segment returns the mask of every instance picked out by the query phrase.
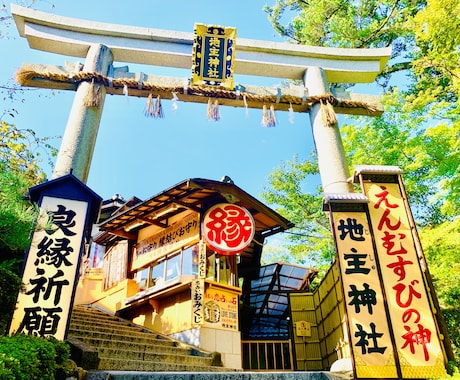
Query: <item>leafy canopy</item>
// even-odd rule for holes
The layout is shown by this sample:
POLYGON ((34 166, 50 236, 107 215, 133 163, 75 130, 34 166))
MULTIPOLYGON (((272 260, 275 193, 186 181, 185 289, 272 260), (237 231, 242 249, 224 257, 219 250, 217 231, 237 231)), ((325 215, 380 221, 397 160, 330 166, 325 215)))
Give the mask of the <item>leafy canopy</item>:
MULTIPOLYGON (((392 165, 400 166, 405 172, 404 180, 417 221, 421 226, 435 226, 454 218, 459 214, 460 201, 459 138, 460 133, 458 72, 460 59, 460 0, 405 1, 391 0, 350 1, 340 0, 312 0, 308 1, 278 0, 274 5, 264 7, 274 28, 290 42, 318 46, 364 48, 392 46, 393 52, 392 58, 377 80, 383 92, 382 100, 385 111, 381 117, 348 117, 341 127, 341 134, 351 173, 355 164, 392 165)), ((278 188, 276 198, 269 196, 280 178, 279 173, 274 172, 270 179, 270 188, 264 193, 264 199, 285 208, 289 198, 298 196, 291 186, 284 189, 284 197, 280 196, 278 188)), ((305 180, 301 173, 305 169, 312 178, 311 166, 316 164, 315 159, 281 167, 281 171, 292 170, 291 174, 285 173, 283 180, 305 180)), ((293 222, 305 229, 305 235, 309 235, 309 230, 318 230, 317 220, 311 218, 308 222, 291 214, 293 222)), ((313 215, 321 209, 321 189, 311 195, 318 198, 316 204, 312 202, 308 206, 316 209, 306 211, 304 216, 313 215)), ((308 251, 316 254, 317 250, 313 249, 308 251)))
MULTIPOLYGON (((459 325, 460 294, 458 256, 460 249, 460 165, 460 64, 460 0, 364 0, 360 1, 334 0, 277 0, 275 5, 265 7, 274 28, 290 42, 318 46, 359 48, 392 47, 393 56, 376 81, 381 87, 384 112, 381 117, 351 117, 339 128, 350 168, 357 164, 378 165, 395 165, 404 169, 404 181, 412 209, 415 215, 419 233, 439 297, 443 313, 458 358, 460 354, 459 325)), ((269 178, 270 186, 262 196, 268 202, 279 206, 279 211, 298 226, 298 233, 304 237, 300 246, 297 238, 288 238, 287 248, 293 261, 306 261, 305 256, 312 255, 320 262, 328 257, 327 248, 316 240, 316 234, 326 232, 325 219, 319 216, 321 208, 321 187, 306 194, 301 190, 305 185, 305 181, 314 178, 316 161, 313 159, 283 163, 269 178), (293 206, 303 207, 303 210, 292 211, 293 206), (297 183, 280 184, 284 181, 297 183)))

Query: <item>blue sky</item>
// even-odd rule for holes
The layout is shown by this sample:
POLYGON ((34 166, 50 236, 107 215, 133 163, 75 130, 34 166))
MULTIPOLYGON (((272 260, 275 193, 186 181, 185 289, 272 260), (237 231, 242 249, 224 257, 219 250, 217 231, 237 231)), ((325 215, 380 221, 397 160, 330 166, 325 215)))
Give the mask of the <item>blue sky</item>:
MULTIPOLYGON (((220 107, 221 118, 219 122, 207 121, 205 104, 181 103, 174 113, 169 101, 163 101, 164 119, 155 119, 144 117, 146 99, 120 96, 107 96, 87 185, 105 199, 119 192, 125 199, 134 196, 145 199, 185 179, 197 177, 218 180, 225 175, 230 176, 236 184, 257 198, 268 184, 267 177, 283 160, 291 160, 296 153, 301 159, 309 156, 313 150, 313 145, 308 114, 295 114, 294 123, 290 123, 287 112, 276 112, 278 123, 274 129, 261 126, 262 110, 250 109, 247 118, 244 108, 220 107)), ((193 32, 194 23, 213 24, 237 28, 237 37, 270 41, 283 41, 275 33, 262 9, 265 4, 272 5, 276 1, 238 0, 230 2, 205 0, 197 2, 187 0, 173 1, 145 1, 133 0, 121 3, 105 0, 72 2, 60 0, 37 1, 35 9, 64 16, 110 23, 189 32, 193 32)), ((58 136, 52 144, 59 148, 73 99, 73 92, 34 89, 25 93, 25 102, 12 104, 20 114, 9 121, 21 128, 32 128, 40 137, 58 136)), ((26 39, 18 37, 15 24, 8 28, 8 38, 0 39, 0 49, 3 53, 0 74, 0 83, 5 83, 25 63, 64 65, 66 61, 77 62, 76 58, 37 51, 29 48, 26 39)), ((153 66, 145 67, 128 64, 131 72, 190 77, 189 70, 170 70, 153 66)), ((279 82, 276 78, 236 77, 236 82, 243 84, 257 84, 276 87, 279 82)), ((53 169, 43 165, 50 179, 53 169)), ((116 67, 127 65, 122 62, 115 62, 116 67)))

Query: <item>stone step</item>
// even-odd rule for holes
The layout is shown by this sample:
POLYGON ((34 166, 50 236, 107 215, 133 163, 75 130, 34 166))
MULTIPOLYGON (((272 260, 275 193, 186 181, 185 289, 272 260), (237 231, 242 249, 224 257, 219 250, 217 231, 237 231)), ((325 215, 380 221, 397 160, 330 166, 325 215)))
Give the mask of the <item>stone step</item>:
POLYGON ((102 341, 107 340, 111 340, 129 342, 137 342, 145 344, 152 343, 161 346, 177 347, 178 345, 175 341, 157 337, 156 335, 152 334, 135 331, 124 332, 120 332, 116 329, 101 331, 100 329, 96 328, 89 330, 86 328, 80 328, 71 326, 69 330, 69 334, 82 340, 85 338, 97 339, 102 341))
POLYGON ((88 317, 89 318, 93 316, 101 316, 106 319, 112 318, 113 319, 119 319, 114 315, 107 311, 94 307, 83 305, 74 305, 74 307, 72 311, 72 315, 83 315, 88 317))
MULTIPOLYGON (((123 340, 100 339, 96 338, 70 335, 71 336, 78 339, 89 346, 97 348, 100 353, 103 348, 110 349, 130 350, 133 351, 148 352, 153 354, 158 353, 168 354, 172 354, 176 353, 180 355, 192 354, 191 350, 187 348, 178 347, 173 345, 159 345, 154 343, 148 342, 140 342, 134 341, 128 342, 123 340)), ((197 356, 203 356, 201 355, 194 355, 197 356)))
POLYGON ((69 331, 69 338, 80 347, 89 347, 88 352, 93 351, 98 362, 95 367, 99 371, 103 370, 120 371, 148 371, 179 372, 183 371, 204 372, 230 371, 221 366, 220 356, 215 353, 206 352, 198 348, 173 339, 159 333, 151 331, 135 324, 98 309, 85 306, 74 306, 69 331))
POLYGON ((86 375, 85 380, 104 380, 108 379, 115 380, 196 380, 286 380, 342 380, 351 378, 340 373, 336 374, 329 372, 238 372, 213 372, 204 370, 199 373, 189 372, 144 372, 122 371, 89 371, 86 375))
POLYGON ((211 366, 213 361, 212 357, 204 357, 188 355, 187 354, 171 353, 170 354, 136 350, 131 350, 102 347, 98 349, 100 359, 102 360, 106 358, 113 359, 121 359, 129 361, 143 361, 158 362, 174 364, 194 365, 203 366, 211 366))
POLYGON ((109 320, 101 319, 99 316, 98 319, 90 319, 79 316, 76 317, 72 316, 71 322, 70 326, 78 326, 82 327, 93 328, 97 326, 101 328, 117 328, 121 330, 128 331, 138 330, 139 331, 146 331, 142 327, 131 324, 131 325, 124 323, 119 322, 115 320, 109 320))
POLYGON ((99 366, 99 370, 121 371, 162 372, 218 372, 223 371, 223 367, 216 367, 204 365, 192 365, 184 363, 176 363, 141 360, 127 360, 115 358, 101 358, 99 366))
POLYGON ((105 316, 99 313, 92 315, 86 315, 81 311, 77 313, 73 312, 72 315, 71 324, 78 325, 89 326, 87 327, 102 326, 112 327, 116 326, 122 329, 137 329, 141 331, 145 330, 140 326, 136 325, 128 321, 122 320, 114 316, 109 315, 105 316))

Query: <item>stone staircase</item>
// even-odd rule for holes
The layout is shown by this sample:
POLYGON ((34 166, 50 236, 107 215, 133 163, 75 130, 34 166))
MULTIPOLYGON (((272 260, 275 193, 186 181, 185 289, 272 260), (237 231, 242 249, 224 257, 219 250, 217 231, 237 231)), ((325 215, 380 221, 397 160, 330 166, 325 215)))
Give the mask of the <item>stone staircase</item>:
POLYGON ((78 305, 73 309, 68 335, 68 340, 72 347, 72 356, 79 366, 89 370, 168 372, 218 372, 233 371, 223 367, 218 353, 208 353, 197 348, 151 331, 93 307, 78 305))

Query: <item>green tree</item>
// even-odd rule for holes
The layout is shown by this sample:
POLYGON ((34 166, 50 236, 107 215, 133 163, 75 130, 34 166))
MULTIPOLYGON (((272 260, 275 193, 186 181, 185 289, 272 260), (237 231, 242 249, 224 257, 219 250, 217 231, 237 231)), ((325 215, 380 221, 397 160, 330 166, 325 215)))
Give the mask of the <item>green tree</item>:
MULTIPOLYGON (((278 0, 274 6, 265 8, 274 28, 291 42, 323 46, 354 47, 374 47, 393 46, 393 58, 379 78, 385 92, 383 99, 385 111, 382 117, 373 118, 365 117, 350 119, 340 129, 350 168, 356 164, 399 165, 405 172, 405 182, 417 222, 423 226, 433 226, 455 217, 459 212, 460 173, 459 168, 459 120, 458 75, 460 23, 459 0, 405 1, 388 0, 354 1, 337 0, 333 1, 315 0, 308 1, 278 0)), ((315 215, 320 207, 320 192, 310 193, 319 201, 305 205, 316 209, 293 215, 288 206, 296 202, 288 199, 299 195, 289 190, 297 188, 292 185, 280 190, 279 180, 305 180, 301 172, 305 170, 312 176, 312 166, 316 162, 310 160, 290 166, 291 173, 273 173, 269 189, 262 195, 268 202, 281 206, 285 213, 291 213, 292 220, 306 231, 305 235, 310 235, 309 231, 322 229, 323 225, 309 215, 315 215)), ((294 238, 290 251, 295 251, 297 242, 294 238)), ((282 167, 281 172, 290 168, 282 167)), ((310 239, 310 245, 316 244, 310 239)))
POLYGON ((308 183, 317 183, 315 178, 318 172, 316 158, 312 156, 311 161, 300 162, 296 156, 291 161, 283 162, 280 168, 275 169, 269 176, 270 188, 261 195, 265 201, 275 206, 277 210, 290 220, 295 221, 296 227, 288 233, 288 255, 285 249, 271 254, 272 258, 281 261, 288 261, 318 267, 325 268, 331 263, 334 256, 333 240, 331 236, 328 218, 318 205, 321 205, 322 199, 319 188, 314 185, 312 186, 308 183), (310 252, 307 257, 304 252, 310 252))
POLYGON ((449 336, 452 341, 457 358, 460 358, 460 287, 457 285, 460 284, 460 218, 456 218, 453 222, 446 222, 434 227, 426 227, 422 229, 421 240, 433 279, 439 301, 447 326, 449 332, 449 336))
POLYGON ((17 295, 21 288, 21 280, 19 276, 25 252, 30 242, 30 236, 37 213, 37 208, 28 201, 26 197, 29 188, 44 181, 45 176, 37 163, 38 155, 37 150, 50 149, 46 139, 37 139, 32 130, 19 130, 13 125, 0 121, 0 255, 0 334, 5 334, 14 311, 17 295))
MULTIPOLYGON (((453 343, 458 347, 458 318, 460 283, 448 279, 458 277, 460 270, 457 266, 450 266, 450 272, 441 266, 439 258, 443 257, 452 262, 458 259, 453 252, 460 252, 460 239, 454 239, 458 235, 460 206, 460 142, 459 94, 460 30, 460 0, 381 0, 359 1, 337 0, 278 0, 266 10, 274 28, 291 42, 319 46, 364 48, 392 46, 393 52, 392 59, 377 79, 383 91, 382 101, 385 111, 381 117, 365 117, 347 118, 340 130, 350 169, 357 164, 382 165, 398 165, 405 171, 404 180, 436 287, 440 293, 441 304, 453 343), (442 237, 450 243, 440 244, 432 236, 442 237)), ((301 204, 309 209, 292 213, 289 207, 305 194, 297 190, 305 187, 305 172, 311 178, 313 174, 314 159, 305 162, 285 163, 270 176, 270 186, 262 196, 268 202, 278 206, 280 211, 299 227, 298 233, 308 240, 303 256, 298 254, 298 241, 288 236, 288 249, 293 259, 305 260, 306 253, 316 255, 324 248, 309 236, 309 231, 321 231, 325 220, 314 217, 321 209, 321 189, 311 190, 308 196, 312 201, 301 204), (280 186, 280 180, 299 183, 280 186)))
MULTIPOLYGON (((5 108, 0 113, 0 334, 5 334, 14 311, 17 295, 21 288, 21 280, 19 276, 25 252, 30 242, 30 236, 37 213, 37 208, 27 200, 28 189, 44 181, 46 176, 40 165, 45 159, 49 165, 56 154, 56 150, 50 143, 50 138, 39 138, 32 129, 19 128, 11 122, 19 112, 13 105, 22 103, 23 90, 11 80, 11 83, 0 84, 0 93, 3 97, 5 108)), ((9 37, 8 28, 13 20, 9 10, 9 2, 0 2, 0 39, 9 37)), ((32 7, 36 1, 20 1, 22 6, 32 7)))
MULTIPOLYGON (((51 138, 37 136, 33 130, 28 128, 19 128, 12 122, 19 112, 15 105, 24 102, 23 91, 16 83, 12 81, 0 85, 0 93, 3 98, 5 108, 0 113, 0 262, 11 260, 21 261, 29 242, 29 236, 36 213, 36 209, 25 199, 29 188, 44 181, 46 176, 40 165, 45 164, 52 165, 52 159, 56 154, 56 150, 50 143, 51 138)), ((0 2, 0 38, 11 38, 9 31, 13 18, 9 11, 9 2, 0 2)), ((17 1, 23 6, 31 8, 37 4, 35 0, 17 1)))
POLYGON ((53 149, 47 142, 47 139, 38 139, 32 130, 20 130, 13 125, 5 122, 0 122, 0 136, 1 140, 0 147, 0 250, 1 254, 0 261, 22 257, 29 243, 29 236, 36 214, 36 210, 25 198, 29 188, 45 181, 45 176, 37 161, 40 157, 39 151, 48 149, 51 156, 53 149))

